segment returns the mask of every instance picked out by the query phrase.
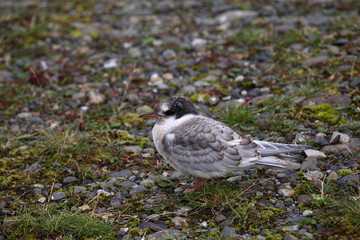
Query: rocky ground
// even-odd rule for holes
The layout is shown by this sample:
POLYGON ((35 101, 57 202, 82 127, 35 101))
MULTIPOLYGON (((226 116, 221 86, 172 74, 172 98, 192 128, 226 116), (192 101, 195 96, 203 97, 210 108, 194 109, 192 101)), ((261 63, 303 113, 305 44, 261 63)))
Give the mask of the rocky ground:
POLYGON ((281 239, 360 239, 360 190, 359 186, 360 140, 360 2, 356 0, 314 0, 300 1, 276 0, 152 1, 131 0, 47 1, 34 0, 0 1, 0 239, 281 239), (188 194, 182 193, 195 182, 192 177, 181 176, 163 161, 151 140, 151 129, 154 121, 139 118, 139 114, 152 110, 158 101, 173 95, 188 96, 205 115, 224 122, 241 134, 251 134, 254 139, 310 145, 314 148, 298 155, 303 161, 289 169, 254 169, 223 179, 214 179, 199 191, 188 194), (135 59, 137 64, 131 79, 127 73, 135 59))

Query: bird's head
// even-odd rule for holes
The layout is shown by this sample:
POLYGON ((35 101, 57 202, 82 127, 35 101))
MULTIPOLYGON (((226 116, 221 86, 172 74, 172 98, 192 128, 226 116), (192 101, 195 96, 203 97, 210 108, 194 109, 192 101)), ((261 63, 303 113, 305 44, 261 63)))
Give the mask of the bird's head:
POLYGON ((195 108, 192 102, 186 98, 182 97, 173 97, 162 101, 156 106, 155 111, 140 115, 140 117, 154 117, 160 119, 174 117, 172 118, 178 119, 185 115, 190 114, 198 115, 198 111, 195 108))

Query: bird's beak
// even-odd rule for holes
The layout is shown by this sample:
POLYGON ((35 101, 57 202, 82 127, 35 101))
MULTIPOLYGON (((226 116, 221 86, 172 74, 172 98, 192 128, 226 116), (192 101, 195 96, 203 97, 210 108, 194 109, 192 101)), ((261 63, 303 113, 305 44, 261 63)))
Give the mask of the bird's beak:
POLYGON ((156 112, 148 112, 150 113, 141 114, 140 117, 156 118, 164 117, 161 115, 156 112))

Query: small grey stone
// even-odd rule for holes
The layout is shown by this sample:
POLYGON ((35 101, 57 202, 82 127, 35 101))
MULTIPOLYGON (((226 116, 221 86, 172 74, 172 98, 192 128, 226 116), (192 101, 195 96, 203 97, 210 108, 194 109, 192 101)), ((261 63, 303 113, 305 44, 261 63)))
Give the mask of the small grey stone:
POLYGON ((301 166, 300 170, 302 171, 305 171, 309 169, 310 171, 309 167, 316 167, 316 165, 318 162, 316 157, 307 157, 303 163, 302 162, 301 166))
POLYGON ((76 177, 72 176, 67 176, 69 177, 65 177, 63 180, 63 183, 66 184, 78 181, 78 179, 76 177))
POLYGON ((304 177, 308 180, 311 181, 315 179, 322 179, 324 175, 321 171, 309 171, 304 173, 304 177))
POLYGON ((155 221, 156 222, 160 220, 160 215, 158 214, 152 214, 146 217, 147 220, 155 221))
POLYGON ((9 82, 13 80, 13 74, 11 72, 4 70, 0 70, 0 83, 3 83, 7 81, 9 82))
POLYGON ((275 206, 277 208, 286 210, 284 209, 286 209, 285 205, 283 201, 279 200, 280 201, 276 201, 275 206))
POLYGON ((150 221, 148 222, 144 222, 139 224, 140 229, 149 228, 156 232, 164 230, 168 229, 167 228, 167 226, 163 224, 155 223, 150 221))
POLYGON ((218 214, 217 216, 216 214, 215 221, 220 222, 225 220, 227 218, 222 214, 218 214))
POLYGON ((34 172, 39 169, 40 166, 40 162, 38 161, 34 163, 26 168, 25 171, 30 172, 34 172))
POLYGON ((113 197, 110 203, 110 206, 113 207, 117 207, 121 205, 121 204, 120 200, 114 197, 114 199, 113 197))
POLYGON ((328 49, 329 53, 336 55, 338 55, 340 52, 338 47, 331 45, 333 46, 329 46, 328 49))
POLYGON ((328 180, 337 180, 341 177, 334 171, 332 171, 327 177, 328 180))
POLYGON ((288 230, 289 231, 298 231, 299 230, 299 226, 296 224, 295 225, 287 226, 282 227, 283 232, 284 231, 288 230))
POLYGON ((300 203, 306 203, 306 204, 311 202, 312 198, 310 195, 305 194, 301 194, 300 196, 299 194, 297 201, 300 203))
POLYGON ((149 112, 152 112, 153 110, 150 106, 144 105, 139 107, 136 109, 136 111, 137 113, 142 114, 149 112))
POLYGON ((284 239, 285 240, 298 240, 298 238, 291 234, 289 234, 285 236, 284 239))
POLYGON ((141 181, 139 185, 144 186, 151 185, 149 186, 154 186, 155 184, 154 180, 148 179, 144 179, 146 180, 141 181))
POLYGON ((220 223, 220 226, 225 226, 223 227, 231 226, 233 222, 233 219, 228 218, 226 219, 220 223))
POLYGON ((138 186, 139 185, 131 181, 126 181, 118 183, 123 187, 129 189, 131 189, 138 186))
POLYGON ((306 60, 302 63, 302 67, 304 68, 311 67, 320 67, 324 65, 328 62, 329 58, 330 57, 324 56, 317 56, 306 60))
POLYGON ((137 57, 141 57, 141 52, 139 48, 135 47, 132 47, 134 48, 130 48, 128 51, 128 53, 131 57, 135 58, 137 57))
POLYGON ((346 184, 354 182, 358 182, 359 180, 359 175, 357 174, 351 174, 346 176, 345 176, 338 180, 337 183, 340 184, 346 184))
POLYGON ((185 235, 184 234, 182 231, 174 229, 166 229, 168 230, 163 230, 149 235, 145 237, 145 240, 164 240, 163 236, 169 236, 174 237, 171 239, 183 239, 181 238, 185 235))
POLYGON ((233 227, 224 227, 221 232, 222 236, 225 237, 234 238, 239 237, 239 234, 237 234, 235 228, 233 227))
POLYGON ((125 146, 123 150, 128 153, 139 154, 141 153, 142 149, 140 146, 134 145, 130 145, 132 146, 125 146))
POLYGON ((123 170, 118 172, 113 172, 109 174, 109 177, 121 177, 130 178, 128 177, 132 176, 132 174, 130 170, 128 169, 123 170))
POLYGON ((51 199, 52 201, 56 201, 66 198, 66 196, 65 192, 56 192, 52 194, 51 199))
POLYGON ((322 150, 323 152, 328 153, 340 153, 344 151, 348 151, 346 146, 343 144, 338 144, 336 145, 332 145, 324 146, 322 150))
POLYGON ((149 189, 148 189, 143 186, 137 186, 137 187, 132 189, 130 192, 131 195, 135 195, 147 192, 149 192, 149 189))
POLYGON ((336 131, 335 130, 332 134, 330 141, 331 144, 338 143, 340 136, 341 135, 340 132, 336 131))
POLYGON ((84 192, 88 189, 86 187, 80 186, 74 186, 74 191, 73 189, 74 193, 84 192))
POLYGON ((166 59, 171 59, 176 57, 176 53, 175 51, 171 49, 168 49, 163 52, 163 57, 166 59))
POLYGON ((104 188, 112 188, 114 185, 118 180, 115 178, 111 178, 109 181, 100 183, 101 187, 104 188))

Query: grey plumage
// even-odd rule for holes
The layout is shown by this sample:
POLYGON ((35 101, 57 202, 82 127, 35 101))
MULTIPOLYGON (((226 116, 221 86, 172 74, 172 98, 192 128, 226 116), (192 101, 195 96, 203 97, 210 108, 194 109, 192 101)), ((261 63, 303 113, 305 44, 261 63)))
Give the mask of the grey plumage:
POLYGON ((287 161, 278 155, 282 154, 301 151, 310 147, 301 145, 273 143, 264 141, 254 141, 247 137, 242 137, 236 133, 230 128, 222 123, 198 114, 190 101, 184 98, 171 98, 159 104, 156 113, 146 114, 157 117, 157 122, 153 129, 153 134, 154 142, 160 154, 177 170, 184 174, 204 178, 209 178, 225 176, 232 172, 238 171, 252 167, 256 165, 264 165, 278 167, 286 167, 287 161))

